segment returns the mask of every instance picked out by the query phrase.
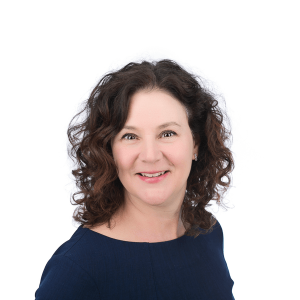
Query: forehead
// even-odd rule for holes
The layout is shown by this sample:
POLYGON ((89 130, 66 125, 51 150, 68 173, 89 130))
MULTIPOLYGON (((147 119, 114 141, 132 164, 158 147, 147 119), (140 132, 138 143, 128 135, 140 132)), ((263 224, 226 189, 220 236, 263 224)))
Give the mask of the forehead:
POLYGON ((172 122, 182 122, 187 121, 187 112, 184 106, 180 102, 180 101, 168 93, 164 91, 158 90, 154 90, 148 91, 143 90, 137 92, 131 97, 128 117, 126 122, 126 126, 130 122, 135 120, 135 119, 142 123, 150 121, 154 123, 172 122))

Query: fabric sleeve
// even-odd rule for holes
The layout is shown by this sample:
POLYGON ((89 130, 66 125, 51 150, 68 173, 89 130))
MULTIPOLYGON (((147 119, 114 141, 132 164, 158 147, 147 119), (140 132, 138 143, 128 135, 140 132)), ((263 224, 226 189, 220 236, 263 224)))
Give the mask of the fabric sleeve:
POLYGON ((89 274, 83 269, 69 258, 62 255, 54 255, 48 262, 43 272, 40 284, 35 294, 35 299, 38 300, 86 300, 100 300, 100 295, 97 286, 89 274))

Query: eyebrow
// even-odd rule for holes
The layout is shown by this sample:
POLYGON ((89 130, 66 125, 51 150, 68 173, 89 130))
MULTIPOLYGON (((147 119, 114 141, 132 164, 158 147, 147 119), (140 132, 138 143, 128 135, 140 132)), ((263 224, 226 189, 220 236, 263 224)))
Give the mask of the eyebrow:
MULTIPOLYGON (((181 127, 178 123, 174 122, 169 122, 162 124, 157 127, 158 129, 162 129, 172 125, 175 125, 181 127)), ((123 129, 133 130, 137 130, 137 128, 133 126, 124 126, 123 129)))

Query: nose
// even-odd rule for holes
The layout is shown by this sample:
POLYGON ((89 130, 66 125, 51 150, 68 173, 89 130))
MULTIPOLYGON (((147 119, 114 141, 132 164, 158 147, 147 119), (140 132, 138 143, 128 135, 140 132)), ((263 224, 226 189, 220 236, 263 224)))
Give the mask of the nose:
POLYGON ((149 138, 144 140, 141 146, 139 156, 140 160, 144 162, 150 163, 154 163, 162 158, 163 155, 159 146, 156 141, 152 139, 149 136, 149 138))

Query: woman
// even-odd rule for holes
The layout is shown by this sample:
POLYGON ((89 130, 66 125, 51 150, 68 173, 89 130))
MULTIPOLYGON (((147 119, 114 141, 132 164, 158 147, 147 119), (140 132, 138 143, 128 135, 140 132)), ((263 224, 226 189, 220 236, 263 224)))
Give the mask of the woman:
POLYGON ((118 71, 105 75, 92 92, 83 110, 72 119, 67 133, 71 144, 69 155, 77 160, 77 168, 73 171, 79 191, 72 196, 77 206, 73 218, 82 224, 67 242, 60 246, 46 265, 36 296, 36 300, 51 299, 144 299, 198 299, 233 299, 232 290, 233 284, 223 253, 223 237, 221 225, 205 208, 212 199, 221 204, 221 196, 230 184, 230 174, 234 166, 231 152, 225 144, 230 137, 230 131, 224 127, 224 115, 213 95, 201 86, 196 76, 190 74, 172 60, 163 60, 156 62, 130 63, 118 71), (84 112, 85 120, 72 126, 72 120, 84 112), (77 200, 75 195, 82 195, 77 200))

